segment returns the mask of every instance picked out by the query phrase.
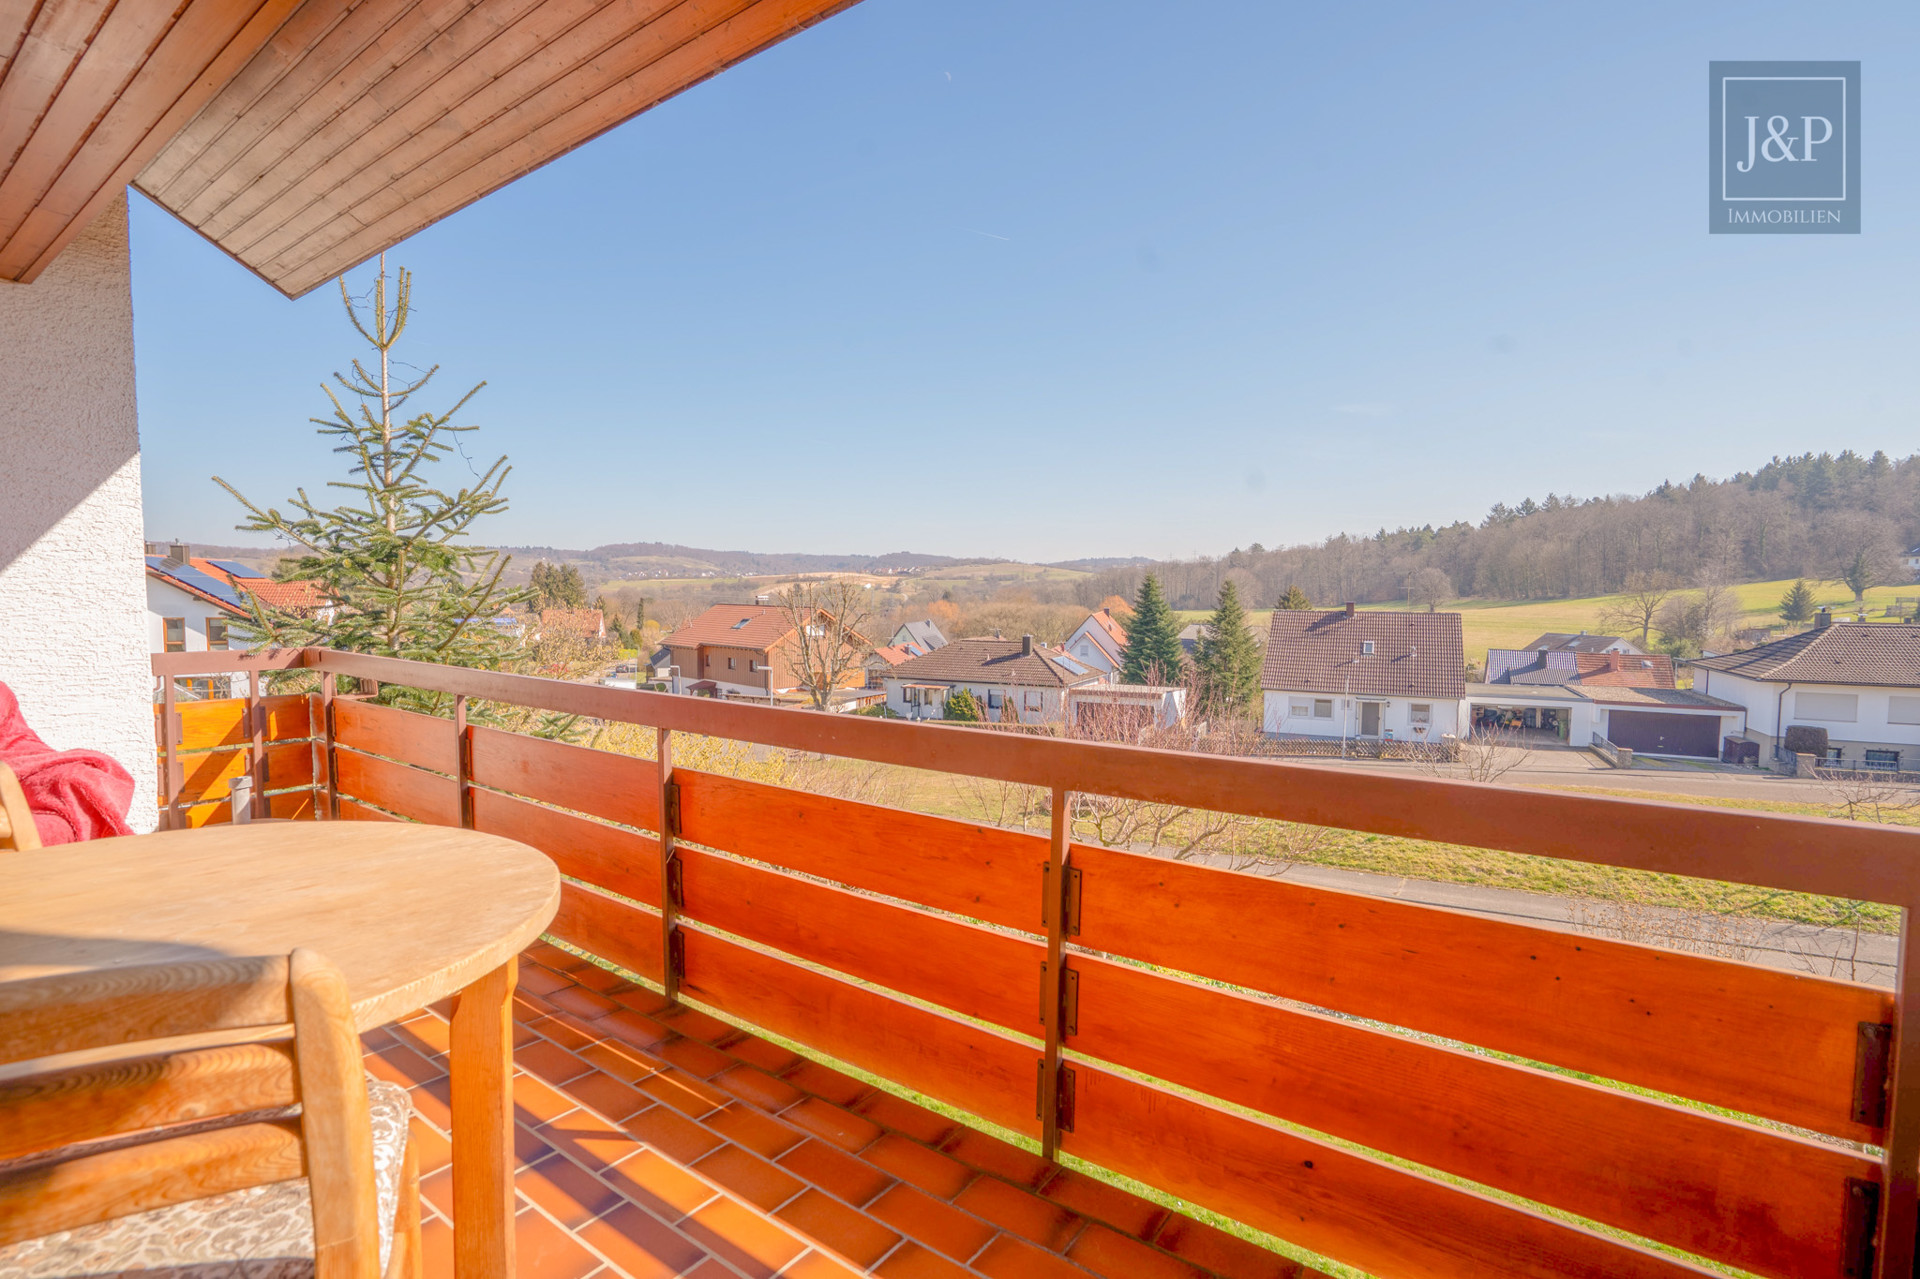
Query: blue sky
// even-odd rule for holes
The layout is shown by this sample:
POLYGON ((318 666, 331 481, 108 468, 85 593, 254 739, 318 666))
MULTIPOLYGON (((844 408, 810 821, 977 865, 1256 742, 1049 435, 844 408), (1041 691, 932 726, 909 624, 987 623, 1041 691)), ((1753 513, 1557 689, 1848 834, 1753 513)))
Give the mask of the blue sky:
MULTIPOLYGON (((511 509, 486 532, 491 541, 567 546, 650 539, 733 549, 981 554, 1027 559, 1207 553, 1466 517, 1529 495, 1642 491, 1669 477, 1730 474, 1787 451, 1920 448, 1914 403, 1920 11, 1910 4, 1310 5, 1241 0, 1187 8, 1132 0, 867 0, 419 234, 392 254, 418 277, 406 358, 439 365, 443 403, 482 378, 473 448, 512 458, 511 509), (1706 63, 1717 58, 1861 60, 1863 233, 1857 236, 1710 236, 1705 232, 1706 63)), ((338 473, 305 419, 327 408, 318 384, 358 353, 332 289, 289 303, 155 207, 134 196, 134 309, 149 536, 233 543, 237 507, 208 480, 216 471, 264 502, 338 473)))

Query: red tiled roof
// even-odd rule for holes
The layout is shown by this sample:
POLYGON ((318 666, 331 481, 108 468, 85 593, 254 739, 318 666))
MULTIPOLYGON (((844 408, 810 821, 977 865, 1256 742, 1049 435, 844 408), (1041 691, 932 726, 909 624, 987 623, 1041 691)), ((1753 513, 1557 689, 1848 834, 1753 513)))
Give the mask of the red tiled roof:
POLYGON ((257 595, 266 606, 286 611, 298 611, 316 609, 329 603, 318 582, 308 579, 281 581, 235 577, 231 579, 234 589, 257 595))
POLYGON ((1101 610, 1117 615, 1123 613, 1129 615, 1133 614, 1135 610, 1127 600, 1117 594, 1108 596, 1100 605, 1101 610))
POLYGON ((1613 654, 1580 653, 1576 657, 1577 680, 1583 686, 1602 686, 1660 688, 1675 688, 1675 678, 1672 657, 1665 655, 1613 654))
POLYGON ((722 604, 713 606, 671 633, 663 642, 670 647, 695 647, 701 645, 717 645, 769 651, 794 631, 783 607, 772 605, 744 605, 722 604))
POLYGON ((1037 644, 1031 654, 1022 654, 1022 640, 975 638, 956 639, 943 648, 912 659, 886 672, 889 679, 944 683, 975 682, 1027 687, 1066 688, 1100 678, 1095 673, 1077 674, 1069 670, 1037 644))
POLYGON ((870 656, 881 659, 887 666, 897 666, 919 655, 918 650, 906 645, 889 645, 873 649, 870 656))
POLYGON ((1404 696, 1458 699, 1465 695, 1463 632, 1461 614, 1372 611, 1274 611, 1261 680, 1263 689, 1293 692, 1350 692, 1365 696, 1404 696), (1366 655, 1363 644, 1372 641, 1375 652, 1366 655))
POLYGON ((1788 637, 1741 652, 1697 659, 1693 666, 1763 681, 1849 684, 1895 687, 1920 687, 1920 624, 1836 623, 1788 637))

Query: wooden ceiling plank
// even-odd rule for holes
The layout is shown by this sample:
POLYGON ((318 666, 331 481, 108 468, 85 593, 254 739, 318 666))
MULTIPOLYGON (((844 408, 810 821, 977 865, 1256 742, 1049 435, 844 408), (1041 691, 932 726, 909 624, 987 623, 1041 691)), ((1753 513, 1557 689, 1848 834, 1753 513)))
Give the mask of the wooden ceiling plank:
POLYGON ((270 200, 244 227, 235 228, 223 237, 240 256, 259 262, 272 254, 252 247, 275 234, 291 245, 338 209, 350 211, 353 201, 378 190, 459 139, 462 122, 454 117, 458 111, 502 113, 583 63, 592 63, 661 13, 674 10, 678 0, 546 0, 522 22, 439 77, 381 86, 360 109, 341 118, 336 155, 270 200), (403 103, 395 99, 409 87, 417 91, 403 103), (366 121, 376 111, 382 118, 366 121))
POLYGON ((671 96, 845 8, 856 0, 762 0, 753 8, 722 23, 637 76, 628 77, 571 112, 516 140, 513 145, 382 220, 335 244, 322 255, 275 276, 283 290, 296 297, 384 249, 671 96))
MULTIPOLYGON (((115 96, 81 148, 36 198, 33 210, 0 252, 0 275, 16 279, 37 261, 49 244, 142 149, 154 150, 165 138, 153 139, 154 127, 248 27, 263 6, 260 0, 194 0, 135 71, 132 80, 115 96)), ((18 166, 0 186, 0 209, 7 206, 9 187, 24 166, 18 166)))
POLYGON ((346 185, 326 194, 270 235, 241 250, 274 277, 315 257, 356 232, 338 217, 345 211, 358 223, 370 225, 506 145, 509 140, 562 114, 601 89, 636 75, 661 58, 701 36, 712 24, 751 9, 753 0, 712 0, 708 3, 682 3, 586 57, 556 44, 447 112, 434 128, 421 130, 375 165, 363 166, 346 185), (524 91, 528 85, 543 80, 531 94, 524 91))
POLYGON ((472 8, 478 0, 417 0, 410 4, 385 7, 364 4, 351 19, 338 25, 262 100, 256 109, 202 154, 196 176, 203 180, 198 192, 181 191, 176 208, 193 224, 202 225, 276 162, 295 152, 309 136, 362 94, 389 68, 397 50, 405 50, 413 39, 431 38, 428 33, 472 8))
POLYGON ((87 41, 109 11, 113 0, 51 0, 39 11, 0 85, 0 173, 5 173, 28 142, 40 120, 86 48, 87 41))
POLYGON ((198 160, 227 130, 247 118, 260 101, 298 63, 305 50, 368 0, 344 4, 301 4, 258 53, 244 65, 178 133, 138 176, 139 189, 170 209, 177 198, 175 185, 197 170, 198 160))
MULTIPOLYGON (((11 249, 12 238, 68 163, 82 150, 96 126, 176 23, 174 11, 142 0, 122 0, 99 27, 36 126, 33 133, 0 182, 0 243, 11 249)), ((28 253, 23 268, 37 253, 28 253)))
POLYGON ((263 131, 247 152, 234 160, 193 198, 182 203, 182 215, 214 236, 226 235, 276 195, 299 181, 298 174, 316 168, 344 145, 335 138, 351 138, 358 131, 339 125, 345 116, 366 116, 380 86, 412 65, 452 32, 469 25, 476 31, 496 33, 502 24, 537 4, 540 0, 431 0, 413 7, 405 24, 394 24, 348 62, 335 69, 325 94, 311 94, 262 116, 263 131))
POLYGON ((297 8, 302 0, 265 0, 243 28, 175 101, 154 125, 144 140, 129 154, 58 235, 49 240, 39 256, 20 277, 21 281, 31 283, 59 254, 70 241, 94 221, 110 201, 118 198, 146 164, 242 69, 297 8))
POLYGON ((4 78, 7 69, 25 39, 40 5, 40 0, 0 0, 0 78, 4 78))

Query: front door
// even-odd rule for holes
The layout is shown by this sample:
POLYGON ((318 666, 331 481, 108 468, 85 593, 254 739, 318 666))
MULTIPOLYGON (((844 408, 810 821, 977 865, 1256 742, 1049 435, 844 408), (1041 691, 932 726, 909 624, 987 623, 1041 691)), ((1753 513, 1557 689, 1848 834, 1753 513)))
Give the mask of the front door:
POLYGON ((1381 703, 1364 701, 1360 705, 1360 735, 1364 737, 1376 737, 1380 735, 1381 719, 1381 703))

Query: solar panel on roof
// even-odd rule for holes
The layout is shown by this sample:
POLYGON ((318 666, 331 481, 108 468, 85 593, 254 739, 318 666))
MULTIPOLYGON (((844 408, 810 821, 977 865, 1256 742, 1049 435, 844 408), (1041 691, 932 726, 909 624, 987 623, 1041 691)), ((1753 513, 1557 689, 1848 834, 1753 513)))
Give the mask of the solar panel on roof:
POLYGON ((248 578, 263 578, 267 575, 234 560, 208 560, 214 566, 237 577, 248 578))
POLYGON ((227 583, 189 566, 163 568, 167 576, 232 605, 236 608, 245 610, 246 606, 227 583))

